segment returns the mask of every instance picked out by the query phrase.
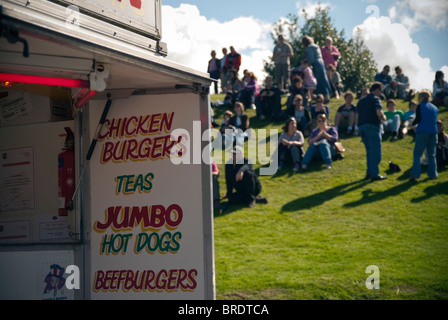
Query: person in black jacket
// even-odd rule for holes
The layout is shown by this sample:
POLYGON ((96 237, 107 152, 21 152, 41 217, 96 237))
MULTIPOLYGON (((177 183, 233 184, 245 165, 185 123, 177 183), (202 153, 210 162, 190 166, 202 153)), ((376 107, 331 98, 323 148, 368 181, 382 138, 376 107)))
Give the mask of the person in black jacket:
POLYGON ((257 197, 260 193, 262 188, 261 184, 249 160, 243 156, 243 152, 241 146, 235 146, 232 150, 232 160, 225 165, 225 173, 227 193, 223 198, 228 198, 230 204, 247 204, 250 208, 254 206, 256 202, 264 203, 268 202, 265 198, 257 197), (232 192, 235 188, 236 192, 232 192))

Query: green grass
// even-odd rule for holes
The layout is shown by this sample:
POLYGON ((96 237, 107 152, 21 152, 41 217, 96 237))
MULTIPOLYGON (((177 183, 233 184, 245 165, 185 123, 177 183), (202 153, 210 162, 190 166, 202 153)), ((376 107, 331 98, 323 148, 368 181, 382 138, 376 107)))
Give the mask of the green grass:
MULTIPOLYGON (((261 194, 269 199, 269 204, 257 204, 255 208, 231 206, 222 214, 214 214, 216 293, 218 299, 448 299, 448 170, 439 171, 439 179, 428 180, 424 169, 419 183, 409 182, 409 172, 412 165, 413 140, 409 135, 396 142, 383 141, 383 160, 380 166, 381 172, 388 174, 388 180, 371 183, 364 180, 366 163, 364 147, 359 137, 341 135, 340 139, 346 149, 344 160, 334 162, 332 170, 323 170, 321 164, 313 164, 307 172, 292 173, 291 166, 287 165, 273 176, 260 176, 263 189, 261 194), (368 276, 365 272, 368 265, 377 265, 380 271, 380 290, 367 290, 365 282, 368 276), (390 160, 400 165, 402 172, 388 173, 388 164, 390 160)), ((255 129, 280 129, 283 124, 257 120, 254 110, 248 110, 251 120, 251 127, 255 129)), ((342 99, 329 103, 332 121, 338 107, 344 103, 342 99)), ((219 164, 221 194, 225 193, 224 164, 219 164)), ((441 107, 439 117, 448 125, 448 109, 441 107)), ((215 119, 220 124, 225 108, 215 109, 215 119)), ((404 111, 408 110, 407 103, 397 100, 398 108, 404 111)), ((214 95, 211 101, 223 100, 223 96, 214 95)))

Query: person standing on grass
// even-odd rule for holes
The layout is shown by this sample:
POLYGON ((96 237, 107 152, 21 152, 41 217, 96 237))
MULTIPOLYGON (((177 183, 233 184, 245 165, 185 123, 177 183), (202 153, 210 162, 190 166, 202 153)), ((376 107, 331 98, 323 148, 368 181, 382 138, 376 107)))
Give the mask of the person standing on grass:
POLYGON ((374 181, 386 179, 388 177, 380 175, 379 167, 382 157, 382 145, 381 122, 387 120, 383 110, 380 98, 384 86, 380 82, 376 82, 371 85, 370 94, 369 94, 358 102, 357 106, 358 116, 358 123, 359 133, 365 146, 366 151, 367 169, 365 178, 374 181))
POLYGON ((289 77, 290 59, 294 54, 293 50, 290 44, 284 41, 283 35, 278 35, 278 42, 274 48, 273 53, 273 58, 275 67, 274 71, 275 77, 276 82, 280 90, 287 90, 289 83, 289 77))
POLYGON ((438 109, 430 102, 431 94, 428 90, 423 90, 419 95, 419 104, 416 111, 416 116, 413 125, 418 125, 416 132, 415 145, 413 155, 413 165, 411 171, 411 180, 415 181, 416 179, 420 178, 421 172, 421 164, 420 159, 425 149, 427 150, 428 166, 428 177, 435 180, 438 176, 436 158, 437 137, 438 133, 437 124, 438 109))
POLYGON ((218 83, 217 81, 220 77, 220 69, 221 65, 220 60, 216 58, 216 51, 212 49, 211 54, 211 58, 208 63, 207 73, 208 72, 210 76, 210 78, 211 78, 216 80, 213 85, 214 85, 215 94, 218 94, 218 83))

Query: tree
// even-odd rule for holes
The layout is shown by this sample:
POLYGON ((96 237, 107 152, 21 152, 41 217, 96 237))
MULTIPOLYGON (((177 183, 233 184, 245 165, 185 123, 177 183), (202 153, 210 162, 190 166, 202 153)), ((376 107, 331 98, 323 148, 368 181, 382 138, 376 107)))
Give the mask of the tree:
MULTIPOLYGON (((288 15, 286 20, 281 20, 275 24, 271 35, 275 44, 277 44, 277 39, 279 34, 283 34, 287 37, 294 51, 294 56, 290 59, 292 68, 299 65, 302 59, 304 48, 301 43, 301 39, 305 35, 312 37, 315 43, 320 46, 324 45, 326 36, 330 36, 333 40, 333 44, 337 47, 341 54, 341 58, 338 62, 338 69, 344 84, 344 89, 356 92, 367 86, 372 82, 377 71, 377 67, 372 54, 363 42, 359 29, 353 38, 346 40, 344 29, 339 32, 333 27, 333 22, 329 14, 329 8, 324 8, 319 4, 313 17, 309 16, 305 10, 302 10, 304 22, 301 28, 299 28, 299 16, 291 14, 288 15)), ((269 74, 273 75, 274 63, 271 57, 270 61, 265 61, 264 69, 269 74)))

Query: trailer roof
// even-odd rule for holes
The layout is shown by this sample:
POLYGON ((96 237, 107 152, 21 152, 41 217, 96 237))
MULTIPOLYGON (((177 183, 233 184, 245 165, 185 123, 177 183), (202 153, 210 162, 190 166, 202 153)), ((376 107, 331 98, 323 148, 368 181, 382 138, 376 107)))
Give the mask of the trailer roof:
POLYGON ((91 21, 84 26, 74 29, 67 27, 66 22, 56 18, 46 16, 36 11, 31 11, 27 8, 18 6, 13 8, 9 3, 2 2, 2 23, 18 30, 19 36, 27 42, 29 50, 29 58, 23 56, 23 42, 11 44, 4 38, 0 38, 0 71, 13 73, 22 72, 35 75, 58 74, 73 78, 83 78, 89 74, 88 68, 93 66, 94 62, 108 65, 110 74, 106 82, 107 86, 106 90, 133 90, 137 89, 150 90, 174 90, 176 85, 189 86, 196 84, 207 86, 213 81, 208 74, 196 71, 154 54, 151 50, 144 48, 139 44, 143 40, 149 41, 149 47, 154 44, 153 39, 147 39, 126 30, 119 30, 121 37, 105 32, 97 32, 101 29, 109 26, 102 21, 91 21), (88 28, 95 22, 96 29, 88 28))

